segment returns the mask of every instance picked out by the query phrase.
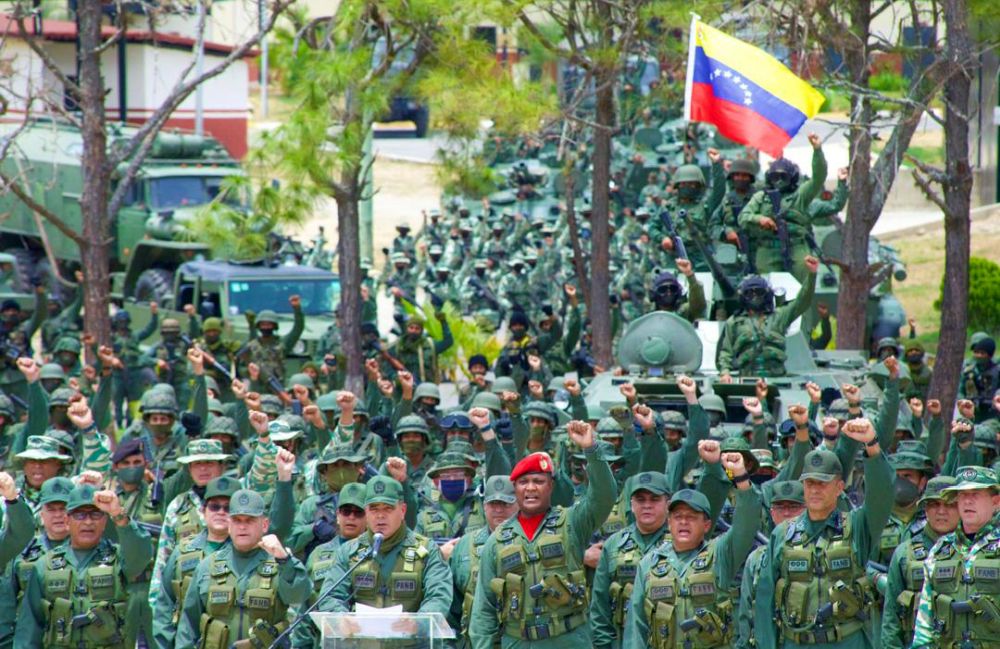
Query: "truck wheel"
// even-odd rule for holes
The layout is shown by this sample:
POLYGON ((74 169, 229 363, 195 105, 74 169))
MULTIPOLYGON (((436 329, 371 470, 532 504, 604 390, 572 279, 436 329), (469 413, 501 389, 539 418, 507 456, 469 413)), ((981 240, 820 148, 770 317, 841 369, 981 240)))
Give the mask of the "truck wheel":
POLYGON ((162 303, 164 299, 172 294, 173 288, 173 274, 171 270, 151 268, 142 272, 137 279, 135 287, 135 297, 138 302, 158 301, 162 303))
POLYGON ((15 289, 20 292, 27 293, 32 293, 34 289, 32 281, 35 271, 35 261, 34 256, 30 250, 23 248, 14 248, 3 251, 15 258, 16 262, 15 279, 15 289))

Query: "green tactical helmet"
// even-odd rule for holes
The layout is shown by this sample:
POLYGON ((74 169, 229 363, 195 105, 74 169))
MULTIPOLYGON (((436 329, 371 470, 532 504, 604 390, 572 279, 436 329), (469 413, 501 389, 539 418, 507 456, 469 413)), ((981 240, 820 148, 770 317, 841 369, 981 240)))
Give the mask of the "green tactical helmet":
POLYGON ((726 414, 725 402, 719 395, 712 393, 703 394, 698 400, 702 408, 707 412, 718 412, 725 416, 726 414))
POLYGON ((261 411, 265 413, 265 414, 277 416, 281 414, 284 410, 281 400, 276 395, 270 394, 261 395, 260 401, 261 411))
POLYGON ((688 426, 687 421, 683 414, 675 410, 667 410, 660 413, 659 415, 665 429, 681 431, 681 433, 686 435, 688 426))
POLYGON ((178 320, 173 318, 165 318, 160 325, 160 330, 161 334, 172 333, 180 334, 180 324, 178 320))
POLYGON ((214 416, 206 425, 203 434, 206 438, 213 435, 228 435, 236 439, 239 439, 239 429, 234 419, 224 416, 214 416))
POLYGON ((549 404, 541 401, 534 401, 527 404, 522 410, 522 414, 525 419, 532 417, 543 419, 549 422, 550 428, 555 428, 558 424, 558 417, 549 404))
POLYGON ((674 174, 671 179, 674 184, 682 182, 696 182, 704 185, 706 184, 703 172, 697 165, 686 164, 679 167, 674 174))
POLYGON ((216 317, 210 317, 205 319, 202 325, 202 330, 205 332, 213 330, 217 331, 221 331, 223 328, 223 319, 216 317))
POLYGON ((221 401, 213 397, 208 397, 208 411, 216 416, 221 416, 221 413, 224 412, 224 407, 221 401))
POLYGON ((75 338, 67 336, 59 338, 53 350, 53 353, 66 352, 77 354, 81 353, 81 345, 79 340, 75 338))
POLYGON ((890 347, 898 352, 899 346, 898 342, 895 338, 891 337, 886 337, 879 340, 876 347, 876 353, 877 353, 886 347, 890 347))
POLYGON ((413 400, 418 400, 425 397, 436 399, 439 403, 441 399, 439 387, 438 385, 432 382, 422 382, 415 387, 413 394, 413 400))
POLYGON ((210 390, 216 394, 220 394, 221 392, 218 384, 213 377, 206 374, 204 375, 206 390, 210 390))
POLYGON ((259 325, 266 322, 273 324, 276 328, 279 324, 277 314, 273 310, 265 309, 258 314, 255 321, 255 325, 259 328, 259 325))
POLYGON ((295 373, 287 381, 287 385, 289 389, 296 384, 301 385, 310 390, 315 389, 315 385, 312 379, 308 374, 302 373, 295 373))
POLYGON ((395 431, 395 435, 398 440, 403 433, 413 432, 420 433, 424 436, 428 443, 430 443, 430 436, 429 431, 425 422, 422 418, 416 415, 406 415, 398 421, 395 431))
POLYGON ((826 415, 842 421, 846 421, 850 418, 849 407, 850 409, 849 402, 844 398, 839 398, 832 401, 826 410, 826 415))
POLYGON ((502 408, 499 396, 490 392, 479 392, 473 399, 471 406, 472 408, 481 407, 491 411, 494 415, 498 415, 502 409, 502 408))
POLYGON ((321 411, 328 411, 339 412, 339 408, 337 404, 337 392, 330 392, 318 396, 315 403, 321 411))
POLYGON ((997 444, 997 437, 996 426, 989 421, 978 424, 974 426, 974 445, 979 448, 991 450, 995 449, 997 444))
POLYGON ((177 411, 177 405, 176 400, 172 394, 162 390, 150 390, 142 395, 140 402, 140 411, 143 416, 156 413, 165 414, 176 417, 177 411))
POLYGON ((355 417, 361 416, 369 419, 370 414, 365 401, 360 399, 355 402, 353 413, 355 417))
POLYGON ((729 170, 727 172, 727 178, 731 177, 733 174, 740 173, 748 174, 752 177, 756 176, 756 171, 754 163, 750 160, 740 158, 731 161, 729 170))
POLYGON ((76 395, 76 391, 70 388, 58 388, 52 392, 49 398, 49 408, 61 406, 69 406, 71 398, 76 395))
POLYGON ((897 452, 888 457, 890 464, 894 470, 914 470, 926 473, 933 473, 933 464, 929 458, 925 455, 911 452, 897 452))
POLYGON ((615 419, 611 417, 605 417, 600 419, 596 427, 596 431, 600 437, 622 437, 624 432, 615 419))
POLYGON ((13 401, 5 394, 0 394, 0 415, 5 416, 7 420, 6 423, 11 423, 16 414, 13 401))
POLYGON ((56 363, 47 363, 41 366, 39 377, 40 380, 46 380, 50 379, 55 380, 65 380, 65 373, 62 367, 56 363))
POLYGON ((550 382, 546 388, 546 391, 557 391, 561 390, 565 388, 564 381, 565 383, 565 379, 562 375, 557 377, 553 377, 550 382))
POLYGON ((759 467, 759 461, 753 454, 749 443, 740 435, 733 435, 723 440, 720 445, 720 452, 725 453, 738 452, 743 456, 744 464, 748 474, 754 474, 759 467))
POLYGON ((514 392, 518 392, 518 389, 514 379, 508 376, 500 376, 495 378, 490 388, 491 392, 498 395, 505 391, 514 392))

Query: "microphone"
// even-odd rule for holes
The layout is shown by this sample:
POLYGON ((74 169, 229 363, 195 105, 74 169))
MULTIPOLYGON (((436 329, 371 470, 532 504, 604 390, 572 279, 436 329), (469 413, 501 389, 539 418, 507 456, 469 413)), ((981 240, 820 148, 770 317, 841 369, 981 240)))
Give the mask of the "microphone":
POLYGON ((373 536, 373 543, 371 549, 371 556, 375 556, 379 553, 384 537, 383 533, 375 533, 373 536))

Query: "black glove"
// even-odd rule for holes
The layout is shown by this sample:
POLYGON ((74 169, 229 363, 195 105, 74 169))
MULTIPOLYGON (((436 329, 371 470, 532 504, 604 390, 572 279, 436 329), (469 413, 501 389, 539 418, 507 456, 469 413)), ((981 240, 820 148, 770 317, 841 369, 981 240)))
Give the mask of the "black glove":
POLYGON ((368 427, 371 432, 379 436, 387 445, 395 443, 390 417, 383 415, 378 415, 370 419, 368 427))
POLYGON ((513 437, 512 422, 506 413, 495 423, 494 428, 497 435, 502 441, 512 441, 513 437))
POLYGON ((334 525, 324 518, 321 518, 314 523, 312 529, 313 535, 316 540, 322 543, 330 540, 336 535, 336 529, 334 525))
POLYGON ((201 417, 195 413, 188 411, 182 413, 181 418, 181 424, 185 431, 186 435, 193 438, 200 437, 202 433, 203 426, 201 417))

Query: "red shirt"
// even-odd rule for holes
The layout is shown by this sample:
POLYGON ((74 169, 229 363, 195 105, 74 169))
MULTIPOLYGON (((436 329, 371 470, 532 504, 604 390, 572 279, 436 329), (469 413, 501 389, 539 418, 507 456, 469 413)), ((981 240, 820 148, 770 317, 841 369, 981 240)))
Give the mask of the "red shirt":
POLYGON ((540 525, 546 516, 544 512, 535 516, 527 517, 521 514, 518 515, 518 520, 523 530, 529 541, 532 541, 540 525))

